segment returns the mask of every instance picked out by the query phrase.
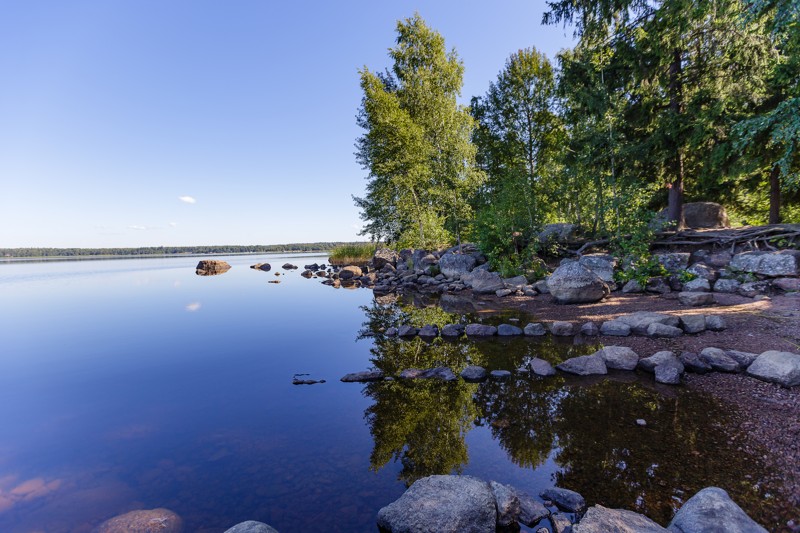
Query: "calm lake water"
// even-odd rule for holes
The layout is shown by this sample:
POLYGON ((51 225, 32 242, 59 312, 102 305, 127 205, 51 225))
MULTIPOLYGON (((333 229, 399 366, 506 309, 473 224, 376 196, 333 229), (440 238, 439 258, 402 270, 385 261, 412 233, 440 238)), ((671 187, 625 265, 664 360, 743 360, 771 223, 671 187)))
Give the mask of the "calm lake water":
POLYGON ((457 372, 470 363, 512 371, 533 355, 554 361, 595 351, 595 346, 532 340, 427 343, 383 338, 381 331, 390 325, 481 321, 495 324, 515 318, 524 325, 531 317, 509 313, 498 317, 451 296, 443 300, 374 298, 371 290, 336 290, 300 276, 303 264, 326 262, 326 256, 222 256, 234 267, 222 276, 195 276, 196 257, 0 264, 0 532, 89 531, 109 517, 135 509, 165 507, 182 516, 186 531, 220 532, 242 520, 264 520, 281 531, 374 531, 377 510, 400 496, 408 484, 425 475, 455 472, 508 483, 534 495, 555 484, 582 492, 589 502, 638 510, 665 524, 681 501, 707 485, 722 486, 757 520, 769 511, 762 503, 764 487, 753 487, 762 471, 756 459, 741 452, 725 433, 726 411, 710 398, 683 389, 656 386, 650 377, 621 372, 602 379, 540 378, 517 375, 506 383, 384 382, 366 385, 338 381, 346 373, 376 367, 391 373, 407 368, 447 365, 457 372), (328 381, 314 386, 291 385, 294 373, 328 381), (249 269, 255 262, 271 262, 271 273, 249 269), (275 277, 287 260, 301 269, 275 277), (647 428, 635 425, 637 418, 647 419, 647 428))

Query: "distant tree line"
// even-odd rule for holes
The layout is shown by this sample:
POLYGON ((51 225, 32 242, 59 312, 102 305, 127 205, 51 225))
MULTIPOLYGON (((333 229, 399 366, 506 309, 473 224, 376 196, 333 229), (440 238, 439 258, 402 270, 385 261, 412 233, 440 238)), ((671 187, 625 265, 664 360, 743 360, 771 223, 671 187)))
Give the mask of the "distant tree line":
POLYGON ((340 245, 356 244, 345 242, 318 242, 314 243, 298 243, 267 245, 221 245, 199 246, 171 246, 116 248, 40 248, 36 247, 16 248, 0 248, 0 257, 28 258, 33 257, 70 257, 105 256, 144 256, 163 255, 196 254, 237 254, 241 253, 312 252, 327 252, 340 245))

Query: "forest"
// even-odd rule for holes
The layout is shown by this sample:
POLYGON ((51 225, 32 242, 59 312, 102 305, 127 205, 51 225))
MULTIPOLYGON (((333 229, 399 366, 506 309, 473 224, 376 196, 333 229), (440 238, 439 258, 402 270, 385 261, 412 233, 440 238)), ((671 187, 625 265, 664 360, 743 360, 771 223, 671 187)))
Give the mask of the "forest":
POLYGON ((318 252, 329 251, 341 245, 351 243, 333 242, 318 242, 316 243, 301 243, 266 245, 225 245, 191 246, 128 247, 124 248, 56 248, 29 247, 21 248, 0 248, 0 257, 28 258, 41 257, 75 257, 98 256, 151 256, 189 254, 234 254, 253 253, 318 252))
POLYGON ((585 237, 619 239, 653 225, 656 214, 661 228, 681 229, 685 202, 712 201, 725 205, 734 226, 800 221, 800 5, 794 0, 560 0, 548 2, 542 24, 560 24, 575 30, 576 47, 561 51, 552 61, 532 46, 512 52, 484 95, 473 95, 466 106, 461 91, 465 66, 454 49, 448 49, 443 36, 428 26, 418 13, 397 23, 396 44, 388 51, 392 66, 384 71, 360 70, 363 97, 356 120, 365 132, 356 141, 356 158, 368 174, 364 196, 354 197, 364 223, 361 234, 396 247, 436 248, 467 240, 475 241, 493 261, 522 261, 525 254, 539 253, 534 237, 548 222, 578 223, 585 237))

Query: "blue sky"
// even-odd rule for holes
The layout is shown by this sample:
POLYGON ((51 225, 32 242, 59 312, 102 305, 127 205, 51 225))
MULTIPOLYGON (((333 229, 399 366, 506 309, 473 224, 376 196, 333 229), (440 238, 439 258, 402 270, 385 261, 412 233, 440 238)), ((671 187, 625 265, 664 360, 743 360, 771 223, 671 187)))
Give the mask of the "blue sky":
POLYGON ((290 2, 198 0, 9 0, 0 7, 0 247, 45 246, 97 247, 220 244, 264 244, 356 239, 360 221, 350 195, 363 193, 365 172, 355 163, 353 144, 360 131, 354 122, 359 103, 358 68, 380 70, 390 65, 386 50, 394 44, 396 21, 417 12, 456 49, 465 65, 464 102, 485 92, 511 52, 532 45, 551 56, 573 43, 571 29, 540 25, 544 1, 290 2))

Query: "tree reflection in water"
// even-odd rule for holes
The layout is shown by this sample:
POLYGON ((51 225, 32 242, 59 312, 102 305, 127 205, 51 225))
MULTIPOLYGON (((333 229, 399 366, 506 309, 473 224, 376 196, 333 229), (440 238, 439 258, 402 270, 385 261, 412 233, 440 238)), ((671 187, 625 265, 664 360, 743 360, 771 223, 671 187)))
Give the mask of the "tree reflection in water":
MULTIPOLYGON (((400 477, 407 485, 424 476, 460 472, 469 460, 465 436, 475 425, 485 426, 516 466, 535 470, 551 456, 560 468, 553 483, 582 493, 589 503, 636 510, 666 524, 679 504, 704 486, 722 486, 753 518, 764 517, 768 509, 754 484, 763 470, 754 456, 738 450, 729 440, 729 414, 714 398, 686 389, 655 385, 650 375, 640 376, 630 372, 615 372, 607 376, 580 378, 562 375, 544 379, 517 373, 507 381, 490 380, 480 384, 421 380, 371 383, 363 391, 375 403, 364 413, 375 443, 370 466, 376 471, 393 459, 402 462, 400 477), (636 419, 646 419, 647 427, 637 426, 636 419)), ((383 301, 364 308, 367 318, 359 337, 373 337, 372 363, 390 376, 404 369, 447 366, 457 373, 470 363, 493 369, 515 370, 531 357, 541 357, 555 364, 566 358, 593 352, 597 346, 522 339, 484 341, 404 340, 386 337, 383 333, 390 326, 460 323, 480 321, 497 324, 497 317, 451 314, 438 307, 419 307, 399 301, 383 301)))

